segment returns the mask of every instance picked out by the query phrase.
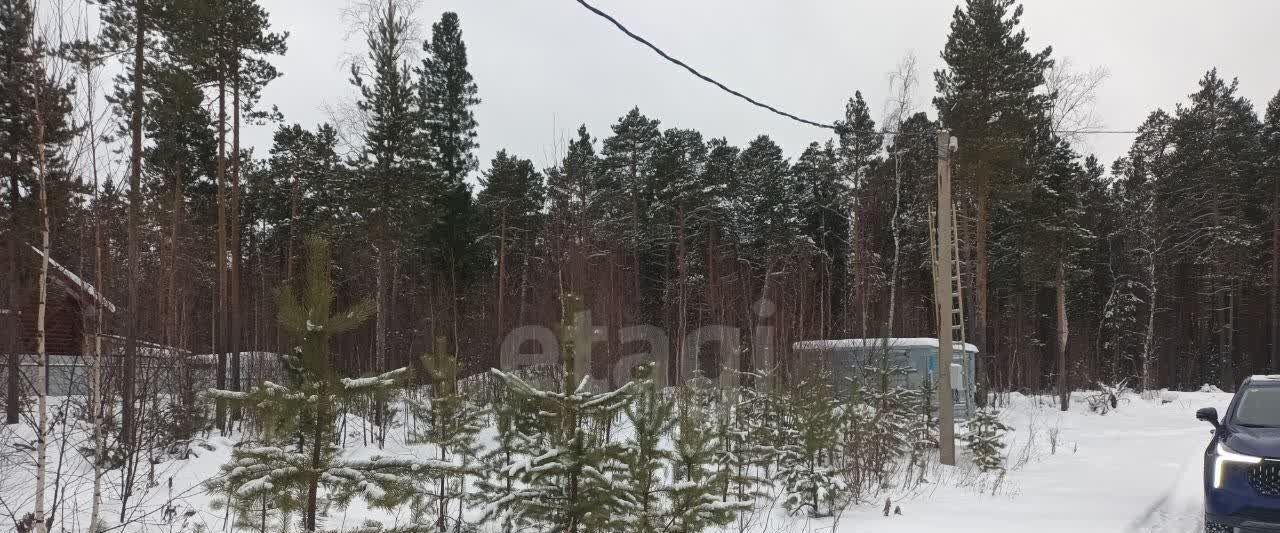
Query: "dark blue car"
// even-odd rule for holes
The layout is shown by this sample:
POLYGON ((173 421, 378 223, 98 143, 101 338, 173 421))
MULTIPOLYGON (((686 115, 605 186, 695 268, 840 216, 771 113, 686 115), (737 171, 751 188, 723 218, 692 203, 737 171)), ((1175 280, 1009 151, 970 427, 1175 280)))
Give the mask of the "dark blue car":
POLYGON ((1238 390, 1221 421, 1215 408, 1203 408, 1196 413, 1197 418, 1211 423, 1215 426, 1214 436, 1205 452, 1204 469, 1205 504, 1205 532, 1212 533, 1280 532, 1280 376, 1255 376, 1245 380, 1238 390))

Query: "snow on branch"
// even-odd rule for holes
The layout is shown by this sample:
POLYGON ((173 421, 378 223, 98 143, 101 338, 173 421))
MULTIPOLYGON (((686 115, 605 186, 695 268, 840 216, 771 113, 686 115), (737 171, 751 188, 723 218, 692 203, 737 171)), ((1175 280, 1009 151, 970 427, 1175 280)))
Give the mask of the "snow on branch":
POLYGON ((402 367, 379 375, 360 378, 342 378, 341 383, 348 392, 356 392, 386 387, 394 386, 408 378, 409 372, 408 367, 402 367))
POLYGON ((206 393, 209 398, 238 401, 247 401, 249 397, 249 392, 234 391, 211 388, 206 390, 206 393))
POLYGON ((368 459, 348 459, 336 461, 334 465, 336 475, 344 475, 357 471, 370 472, 393 469, 402 469, 417 472, 424 471, 447 472, 460 472, 469 470, 469 468, 459 463, 432 459, 426 459, 409 456, 388 457, 384 456, 375 456, 368 459), (345 474, 338 474, 337 470, 342 472, 345 474))

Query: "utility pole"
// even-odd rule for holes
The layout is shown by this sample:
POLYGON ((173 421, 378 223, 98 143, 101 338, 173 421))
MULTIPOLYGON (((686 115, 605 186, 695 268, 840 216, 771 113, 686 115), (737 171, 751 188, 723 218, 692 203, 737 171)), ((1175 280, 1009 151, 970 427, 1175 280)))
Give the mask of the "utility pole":
POLYGON ((938 318, 937 383, 936 390, 939 409, 939 434, 940 464, 955 466, 954 419, 954 401, 950 375, 953 347, 951 320, 952 314, 952 242, 942 242, 941 238, 952 239, 952 210, 950 168, 950 151, 951 137, 948 130, 942 129, 937 133, 938 167, 937 246, 937 267, 935 271, 935 300, 938 307, 938 318))

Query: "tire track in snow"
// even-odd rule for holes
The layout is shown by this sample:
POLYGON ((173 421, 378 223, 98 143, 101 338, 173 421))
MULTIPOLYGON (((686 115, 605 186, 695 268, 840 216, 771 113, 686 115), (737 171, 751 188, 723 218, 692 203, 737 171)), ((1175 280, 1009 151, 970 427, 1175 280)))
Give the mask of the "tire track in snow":
POLYGON ((1164 491, 1126 530, 1131 533, 1196 533, 1203 530, 1203 509, 1201 455, 1198 451, 1182 464, 1173 486, 1164 491))

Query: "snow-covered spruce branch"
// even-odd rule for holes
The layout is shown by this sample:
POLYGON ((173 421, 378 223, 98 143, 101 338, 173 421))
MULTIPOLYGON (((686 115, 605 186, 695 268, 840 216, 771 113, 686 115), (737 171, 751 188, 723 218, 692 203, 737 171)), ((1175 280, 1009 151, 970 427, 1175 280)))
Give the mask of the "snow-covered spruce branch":
POLYGON ((341 382, 345 390, 350 393, 374 391, 378 389, 396 386, 403 383, 409 379, 410 372, 408 367, 402 367, 378 375, 360 378, 342 378, 341 382))

